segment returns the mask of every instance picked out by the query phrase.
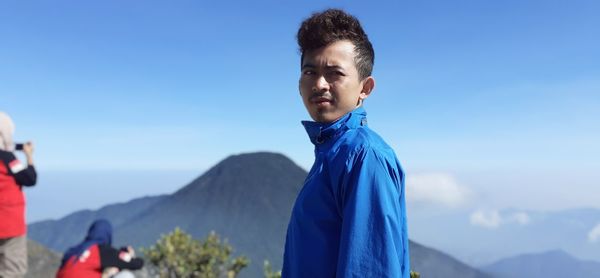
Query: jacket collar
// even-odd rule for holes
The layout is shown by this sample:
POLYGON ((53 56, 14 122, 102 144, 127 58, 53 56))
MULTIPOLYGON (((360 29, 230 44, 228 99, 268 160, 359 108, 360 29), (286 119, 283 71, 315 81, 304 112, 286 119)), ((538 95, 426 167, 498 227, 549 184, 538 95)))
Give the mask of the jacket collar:
POLYGON ((346 114, 339 119, 331 123, 322 123, 311 121, 301 121, 308 134, 311 141, 314 145, 320 145, 325 143, 338 136, 347 130, 367 125, 366 112, 364 108, 361 106, 346 114))

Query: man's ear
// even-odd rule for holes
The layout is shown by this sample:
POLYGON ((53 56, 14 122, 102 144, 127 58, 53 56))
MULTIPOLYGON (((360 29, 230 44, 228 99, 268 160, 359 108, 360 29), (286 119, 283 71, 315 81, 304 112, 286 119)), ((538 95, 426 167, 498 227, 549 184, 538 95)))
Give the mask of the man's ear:
POLYGON ((362 90, 359 96, 360 100, 364 100, 365 99, 370 95, 373 90, 375 86, 375 81, 373 77, 371 76, 369 76, 362 81, 362 90))

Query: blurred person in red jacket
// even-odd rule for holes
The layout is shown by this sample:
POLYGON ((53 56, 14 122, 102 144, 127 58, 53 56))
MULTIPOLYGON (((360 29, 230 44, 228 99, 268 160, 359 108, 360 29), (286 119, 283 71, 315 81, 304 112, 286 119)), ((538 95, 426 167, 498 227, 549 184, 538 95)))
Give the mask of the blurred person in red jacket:
POLYGON ((86 238, 79 244, 69 249, 64 255, 59 269, 56 275, 57 278, 98 278, 102 277, 125 278, 135 277, 129 270, 136 270, 143 267, 143 260, 135 257, 134 249, 130 246, 124 247, 120 249, 116 249, 111 246, 112 242, 112 226, 107 220, 101 219, 93 222, 88 231, 86 238))
POLYGON ((25 197, 23 191, 23 186, 32 186, 36 184, 37 176, 33 163, 33 143, 29 142, 22 144, 14 144, 13 137, 15 126, 12 120, 6 113, 0 112, 0 228, 0 277, 6 278, 23 277, 27 271, 27 260, 25 208, 25 197), (24 163, 17 159, 14 153, 15 150, 20 150, 25 154, 27 162, 24 163))

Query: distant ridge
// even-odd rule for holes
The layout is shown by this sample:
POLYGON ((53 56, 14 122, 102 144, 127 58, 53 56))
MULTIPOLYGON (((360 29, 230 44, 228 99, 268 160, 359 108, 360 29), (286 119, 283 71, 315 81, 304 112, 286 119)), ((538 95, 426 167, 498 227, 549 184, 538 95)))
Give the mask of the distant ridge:
POLYGON ((600 262, 588 261, 580 260, 561 250, 552 250, 546 252, 520 255, 500 260, 498 262, 488 265, 484 269, 498 278, 518 278, 522 277, 533 278, 562 278, 566 277, 573 278, 583 278, 600 277, 600 262))
POLYGON ((444 253, 417 243, 411 241, 410 244, 411 264, 411 268, 416 271, 420 272, 421 277, 434 278, 446 278, 450 277, 471 278, 491 278, 494 277, 485 272, 473 268, 444 253))
POLYGON ((166 195, 158 195, 160 196, 145 197, 139 198, 123 203, 118 203, 105 206, 96 211, 88 210, 77 211, 66 216, 58 220, 47 220, 31 223, 28 227, 28 237, 36 240, 52 250, 56 252, 62 253, 68 248, 82 241, 87 233, 87 229, 95 219, 104 218, 109 219, 114 227, 119 227, 128 223, 134 218, 143 213, 149 208, 166 197, 166 195))

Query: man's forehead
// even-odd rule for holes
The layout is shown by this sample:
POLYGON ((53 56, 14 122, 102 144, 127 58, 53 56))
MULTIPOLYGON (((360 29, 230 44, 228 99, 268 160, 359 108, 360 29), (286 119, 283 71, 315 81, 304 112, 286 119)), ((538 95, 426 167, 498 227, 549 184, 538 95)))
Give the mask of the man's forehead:
POLYGON ((354 49, 354 45, 349 41, 338 41, 317 49, 306 51, 303 56, 302 67, 309 66, 343 67, 353 65, 355 56, 354 49))
POLYGON ((354 53, 349 53, 346 51, 338 49, 328 49, 324 51, 322 49, 318 49, 318 50, 307 52, 303 55, 302 67, 308 66, 331 67, 347 67, 354 64, 354 53))

